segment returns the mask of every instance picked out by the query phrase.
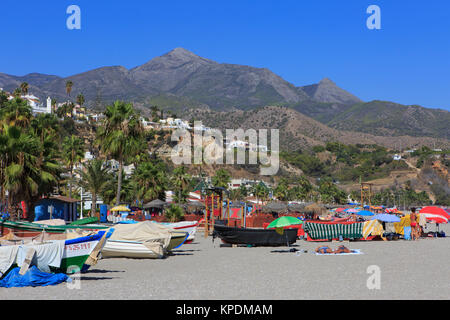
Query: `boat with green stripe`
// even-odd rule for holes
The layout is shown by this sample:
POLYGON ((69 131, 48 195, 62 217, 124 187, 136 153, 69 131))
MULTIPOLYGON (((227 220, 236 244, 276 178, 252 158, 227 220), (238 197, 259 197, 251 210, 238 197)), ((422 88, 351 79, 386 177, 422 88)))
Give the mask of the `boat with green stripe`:
POLYGON ((43 232, 49 233, 60 234, 64 233, 68 230, 81 229, 87 231, 107 230, 110 226, 98 225, 100 224, 72 225, 62 225, 54 226, 28 222, 22 221, 18 221, 0 220, 0 238, 12 232, 16 237, 33 237, 37 236, 43 232))

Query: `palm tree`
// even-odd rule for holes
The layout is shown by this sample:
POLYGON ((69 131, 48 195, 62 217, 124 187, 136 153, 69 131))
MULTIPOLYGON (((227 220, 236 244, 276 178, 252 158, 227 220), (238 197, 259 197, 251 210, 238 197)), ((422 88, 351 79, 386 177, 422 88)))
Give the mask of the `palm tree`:
POLYGON ((247 187, 244 185, 240 185, 239 189, 240 191, 240 193, 242 197, 243 198, 247 197, 248 193, 247 187))
POLYGON ((155 105, 150 107, 152 116, 152 121, 157 121, 158 117, 158 115, 159 107, 155 105))
POLYGON ((170 222, 176 222, 180 220, 184 215, 183 209, 179 206, 175 205, 172 204, 165 212, 165 215, 169 221, 170 222))
POLYGON ((264 201, 268 197, 269 193, 269 191, 267 187, 265 187, 265 185, 261 183, 258 183, 252 187, 252 191, 253 195, 257 198, 257 203, 259 203, 258 199, 260 199, 264 201))
MULTIPOLYGON (((231 176, 229 172, 225 169, 221 169, 217 170, 216 175, 212 177, 211 181, 214 187, 225 188, 223 189, 228 190, 229 186, 229 184, 231 181, 231 176)), ((220 194, 220 201, 224 200, 223 199, 223 191, 221 191, 220 194)))
POLYGON ((22 92, 20 88, 16 88, 13 93, 13 96, 16 98, 21 98, 22 92))
POLYGON ((41 144, 39 138, 33 133, 15 126, 4 125, 3 131, 0 141, 0 148, 3 152, 1 156, 2 170, 1 174, 2 178, 2 189, 8 190, 8 204, 10 208, 12 203, 25 202, 30 213, 30 218, 33 218, 34 209, 33 205, 40 196, 51 193, 53 189, 56 185, 59 173, 59 166, 56 160, 56 150, 49 145, 46 146, 41 144))
POLYGON ((73 84, 73 82, 69 80, 67 81, 66 82, 66 92, 70 98, 70 94, 72 90, 73 84))
POLYGON ((89 162, 84 166, 82 170, 77 170, 76 172, 80 177, 77 184, 87 191, 91 193, 92 199, 91 211, 91 215, 95 214, 96 210, 97 197, 106 190, 110 182, 110 176, 108 172, 107 167, 103 165, 105 163, 99 159, 94 159, 89 162))
POLYGON ((135 111, 132 104, 116 101, 113 105, 107 106, 106 110, 104 113, 106 117, 103 124, 98 131, 97 141, 100 145, 102 151, 109 156, 115 159, 119 162, 118 181, 116 200, 116 205, 120 205, 120 196, 121 190, 122 174, 124 163, 138 153, 143 152, 138 147, 143 145, 139 142, 143 139, 143 128, 139 116, 135 111))
POLYGON ((298 181, 299 192, 297 195, 298 198, 304 200, 308 199, 310 196, 313 189, 313 187, 309 180, 304 176, 300 176, 299 180, 298 181))
POLYGON ((282 178, 280 182, 277 186, 274 191, 274 194, 277 199, 281 201, 287 201, 289 198, 289 187, 287 183, 286 179, 282 178))
POLYGON ((52 112, 55 112, 53 111, 57 109, 56 108, 57 100, 54 98, 51 99, 52 112))
POLYGON ((177 202, 180 203, 185 203, 186 201, 187 191, 186 187, 190 184, 190 179, 191 179, 190 175, 186 173, 186 167, 182 166, 176 168, 173 172, 173 173, 171 181, 174 187, 175 194, 177 195, 177 202))
POLYGON ((57 112, 58 117, 62 118, 66 118, 68 113, 69 114, 70 114, 72 118, 73 111, 75 107, 74 103, 72 102, 65 102, 59 109, 58 107, 56 114, 57 112))
POLYGON ((63 146, 63 158, 66 164, 69 168, 70 174, 70 178, 69 197, 72 197, 72 193, 73 175, 74 168, 84 157, 84 143, 82 139, 74 135, 64 138, 62 148, 63 146))
POLYGON ((13 126, 17 126, 23 128, 29 127, 32 117, 32 108, 28 105, 27 101, 20 98, 15 98, 10 101, 6 103, 6 106, 0 109, 0 122, 6 124, 13 126))
POLYGON ((230 191, 229 195, 229 199, 234 201, 238 200, 242 200, 243 196, 240 188, 238 188, 230 191))
POLYGON ((133 173, 132 179, 136 197, 140 201, 147 202, 158 199, 164 198, 164 193, 167 188, 167 181, 165 173, 161 166, 150 161, 140 163, 136 169, 133 173))
POLYGON ((85 102, 85 98, 83 94, 79 94, 77 97, 77 102, 80 106, 81 108, 85 102))
POLYGON ((231 181, 231 176, 229 172, 225 169, 220 169, 216 172, 215 176, 213 176, 211 181, 214 187, 219 187, 223 188, 228 189, 228 185, 231 181))
POLYGON ((40 139, 41 143, 45 142, 44 141, 44 136, 49 134, 56 133, 59 129, 59 123, 57 118, 52 114, 39 114, 37 117, 32 119, 30 125, 34 132, 40 139))
POLYGON ((27 82, 22 82, 20 86, 21 91, 22 95, 26 95, 28 93, 29 85, 27 82))
POLYGON ((56 117, 52 114, 39 114, 37 117, 32 119, 30 128, 33 132, 39 139, 42 146, 44 147, 41 151, 39 159, 39 162, 43 161, 45 149, 49 147, 57 149, 56 141, 58 141, 58 137, 57 133, 59 130, 59 123, 56 117))

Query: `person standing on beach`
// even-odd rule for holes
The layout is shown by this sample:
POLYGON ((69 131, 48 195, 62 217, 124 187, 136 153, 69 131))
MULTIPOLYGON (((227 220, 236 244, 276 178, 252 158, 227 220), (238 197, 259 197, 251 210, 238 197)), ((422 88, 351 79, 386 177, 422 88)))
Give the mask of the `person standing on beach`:
POLYGON ((413 240, 417 240, 418 238, 418 234, 417 230, 418 226, 417 219, 416 208, 411 208, 410 221, 411 221, 410 226, 411 224, 411 239, 413 240))

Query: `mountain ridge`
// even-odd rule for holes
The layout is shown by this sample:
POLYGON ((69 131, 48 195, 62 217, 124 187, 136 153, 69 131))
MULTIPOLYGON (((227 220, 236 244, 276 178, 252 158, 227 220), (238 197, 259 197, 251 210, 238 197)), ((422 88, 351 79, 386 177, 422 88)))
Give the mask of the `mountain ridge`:
POLYGON ((21 77, 0 73, 0 86, 11 92, 25 80, 30 86, 29 91, 44 100, 48 95, 60 102, 74 99, 80 93, 84 94, 87 106, 91 107, 100 99, 105 105, 119 99, 134 102, 141 110, 145 110, 156 101, 164 101, 163 109, 175 108, 176 113, 182 113, 191 107, 207 108, 218 111, 225 111, 233 109, 248 110, 270 105, 287 106, 320 122, 336 129, 350 128, 355 131, 384 135, 409 135, 450 138, 450 131, 445 125, 446 121, 450 122, 450 112, 420 107, 415 111, 409 107, 391 102, 381 102, 377 100, 366 102, 338 86, 330 78, 324 78, 314 85, 296 86, 268 69, 236 64, 221 63, 201 57, 190 51, 183 48, 176 48, 160 56, 153 58, 141 65, 128 69, 122 66, 109 66, 97 68, 66 77, 36 73, 31 73, 21 77), (66 95, 65 84, 69 79, 74 83, 70 97, 66 95))

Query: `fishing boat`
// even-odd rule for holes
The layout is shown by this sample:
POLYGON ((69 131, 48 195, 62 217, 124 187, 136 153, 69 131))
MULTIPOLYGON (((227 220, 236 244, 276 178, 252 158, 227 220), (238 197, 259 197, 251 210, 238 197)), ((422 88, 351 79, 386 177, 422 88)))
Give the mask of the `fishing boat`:
POLYGON ((167 248, 168 251, 171 251, 180 247, 186 242, 189 236, 189 234, 188 232, 180 231, 176 231, 176 230, 171 232, 171 239, 167 248))
MULTIPOLYGON (((51 272, 58 273, 63 273, 70 274, 87 271, 92 266, 96 264, 99 258, 101 252, 107 240, 115 230, 111 229, 107 231, 101 231, 84 236, 63 240, 52 240, 51 237, 47 239, 48 234, 42 234, 37 237, 29 237, 21 238, 11 234, 7 237, 3 237, 0 241, 0 253, 3 248, 13 246, 20 246, 24 251, 30 248, 34 248, 58 242, 64 242, 64 245, 61 262, 59 267, 50 266, 49 268, 51 272)), ((16 260, 11 266, 10 270, 17 266, 16 260)))
POLYGON ((109 228, 109 226, 100 225, 96 224, 78 225, 57 225, 57 226, 26 222, 22 221, 18 221, 0 220, 0 238, 12 232, 16 237, 34 237, 39 236, 43 232, 54 234, 63 234, 69 230, 79 229, 89 231, 105 230, 109 228))
POLYGON ((105 245, 102 252, 102 257, 105 258, 163 258, 166 254, 157 247, 152 248, 139 241, 113 240, 108 240, 105 245))
POLYGON ((199 223, 198 221, 180 221, 182 222, 170 223, 160 223, 165 226, 166 226, 175 230, 186 232, 189 234, 187 239, 184 243, 191 243, 194 241, 196 232, 198 227, 199 223))
POLYGON ((162 246, 155 242, 150 243, 143 241, 119 240, 109 239, 106 243, 102 251, 102 257, 105 258, 119 257, 130 258, 163 258, 168 252, 181 246, 186 240, 189 234, 185 232, 173 232, 167 247, 162 246))
POLYGON ((213 237, 219 237, 224 243, 233 244, 241 244, 257 246, 283 246, 290 245, 296 242, 297 238, 297 229, 285 229, 282 235, 275 230, 271 229, 247 228, 230 227, 223 225, 215 225, 214 230, 213 237))
POLYGON ((112 237, 106 243, 102 251, 102 257, 106 258, 115 257, 138 258, 163 258, 168 252, 181 246, 187 239, 189 235, 187 232, 175 230, 161 224, 147 221, 143 222, 130 224, 119 224, 115 225, 115 231, 112 237))

